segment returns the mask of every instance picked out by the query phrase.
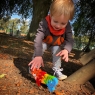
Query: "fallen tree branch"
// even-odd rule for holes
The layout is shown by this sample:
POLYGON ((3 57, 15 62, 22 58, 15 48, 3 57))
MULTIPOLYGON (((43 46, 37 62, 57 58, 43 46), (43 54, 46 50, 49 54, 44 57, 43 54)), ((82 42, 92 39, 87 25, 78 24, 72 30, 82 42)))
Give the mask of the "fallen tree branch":
POLYGON ((93 60, 88 64, 84 66, 71 75, 65 80, 63 81, 66 82, 73 84, 83 84, 95 76, 95 59, 93 60))

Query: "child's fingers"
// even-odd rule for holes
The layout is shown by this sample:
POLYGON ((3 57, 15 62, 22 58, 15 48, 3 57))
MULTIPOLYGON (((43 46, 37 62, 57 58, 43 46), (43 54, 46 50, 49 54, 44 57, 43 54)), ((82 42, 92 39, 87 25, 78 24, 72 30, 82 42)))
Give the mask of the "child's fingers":
POLYGON ((34 62, 31 67, 31 70, 33 70, 37 68, 37 64, 36 66, 34 62))
POLYGON ((66 58, 65 61, 68 62, 68 58, 66 58))
POLYGON ((32 61, 27 65, 29 66, 34 62, 32 61))
POLYGON ((64 52, 63 54, 61 51, 60 56, 64 56, 64 52))
POLYGON ((37 69, 39 69, 40 68, 42 64, 38 62, 39 63, 33 63, 31 67, 32 70, 37 69))
POLYGON ((42 60, 42 67, 44 67, 44 64, 42 60))
POLYGON ((61 58, 66 62, 68 62, 68 57, 64 56, 61 58))
POLYGON ((60 52, 56 54, 56 56, 60 56, 61 52, 60 52))
POLYGON ((41 63, 38 63, 37 66, 38 70, 41 66, 41 63))
POLYGON ((44 64, 42 64, 42 67, 44 67, 44 64))
POLYGON ((62 58, 64 61, 66 57, 64 56, 62 56, 62 58))

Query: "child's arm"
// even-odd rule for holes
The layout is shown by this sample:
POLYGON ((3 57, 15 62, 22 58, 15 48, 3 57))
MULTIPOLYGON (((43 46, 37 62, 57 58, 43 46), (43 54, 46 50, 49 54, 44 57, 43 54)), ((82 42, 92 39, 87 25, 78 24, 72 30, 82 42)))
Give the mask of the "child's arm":
POLYGON ((64 37, 63 49, 55 56, 61 56, 64 61, 68 62, 68 52, 69 54, 72 49, 74 42, 74 41, 71 28, 69 21, 66 27, 65 36, 64 35, 65 39, 64 37))
POLYGON ((69 54, 72 49, 74 42, 73 35, 70 23, 68 21, 67 27, 66 25, 66 29, 64 41, 63 49, 66 49, 68 52, 69 54))

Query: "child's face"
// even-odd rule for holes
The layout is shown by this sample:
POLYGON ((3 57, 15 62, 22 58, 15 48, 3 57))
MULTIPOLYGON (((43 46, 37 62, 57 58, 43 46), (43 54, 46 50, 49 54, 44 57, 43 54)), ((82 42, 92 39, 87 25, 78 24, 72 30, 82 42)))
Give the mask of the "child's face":
POLYGON ((68 17, 64 17, 64 15, 60 15, 62 16, 51 16, 51 26, 56 30, 60 30, 66 27, 67 24, 69 20, 68 21, 68 17))

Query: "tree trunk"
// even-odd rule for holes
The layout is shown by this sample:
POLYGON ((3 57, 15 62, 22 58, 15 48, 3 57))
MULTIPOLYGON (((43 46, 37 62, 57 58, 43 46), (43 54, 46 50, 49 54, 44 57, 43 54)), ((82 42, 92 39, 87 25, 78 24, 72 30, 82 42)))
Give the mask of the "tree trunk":
POLYGON ((95 49, 92 50, 88 53, 85 54, 79 59, 82 64, 84 65, 91 61, 91 60, 95 58, 95 49))
POLYGON ((90 63, 84 66, 71 75, 63 82, 67 82, 73 84, 83 84, 95 76, 95 59, 93 59, 90 63))
POLYGON ((43 18, 48 14, 50 6, 52 0, 32 0, 33 4, 33 13, 32 17, 33 15, 32 20, 30 26, 28 35, 27 35, 29 39, 30 37, 30 33, 35 33, 37 28, 38 28, 38 25, 42 18, 43 18))

